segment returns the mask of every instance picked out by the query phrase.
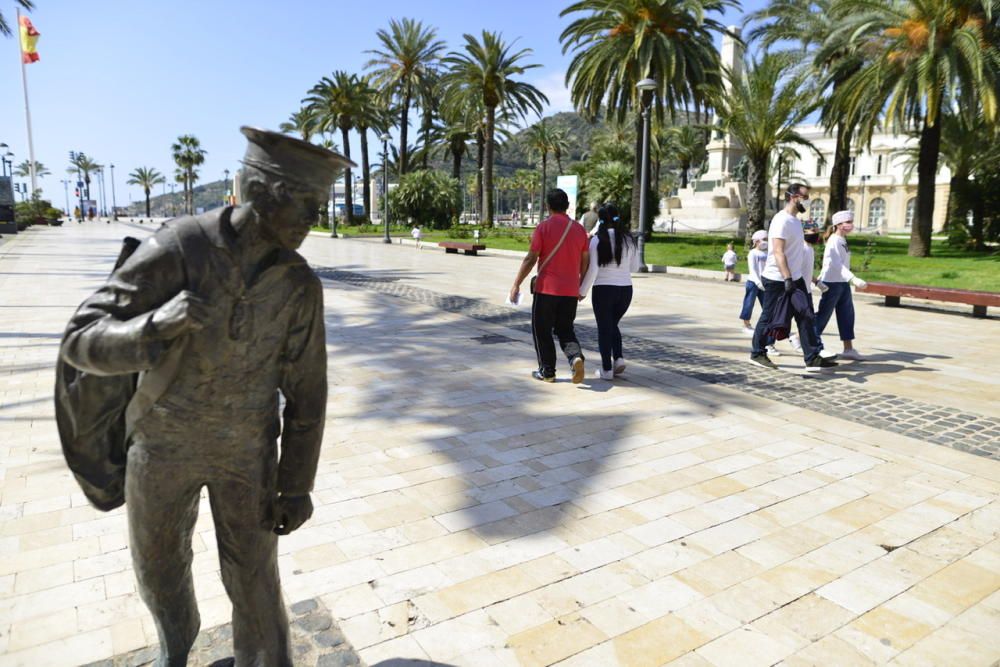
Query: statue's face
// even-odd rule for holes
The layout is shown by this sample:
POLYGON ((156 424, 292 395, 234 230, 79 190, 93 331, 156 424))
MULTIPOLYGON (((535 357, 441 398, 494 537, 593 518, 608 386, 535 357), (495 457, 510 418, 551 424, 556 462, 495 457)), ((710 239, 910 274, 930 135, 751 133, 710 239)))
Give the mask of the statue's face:
POLYGON ((281 183, 272 189, 271 205, 267 207, 266 214, 261 215, 261 232, 264 237, 287 249, 294 250, 300 247, 310 230, 318 221, 320 209, 327 196, 324 191, 289 185, 281 183))

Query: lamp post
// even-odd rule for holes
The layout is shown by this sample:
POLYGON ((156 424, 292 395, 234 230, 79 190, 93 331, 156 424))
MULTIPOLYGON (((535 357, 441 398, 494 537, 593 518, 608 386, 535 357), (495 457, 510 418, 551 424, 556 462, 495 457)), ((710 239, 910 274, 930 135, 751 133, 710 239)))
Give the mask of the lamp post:
POLYGON ((175 191, 176 183, 172 183, 169 185, 171 192, 170 202, 171 206, 171 215, 172 217, 176 216, 176 204, 174 196, 175 191))
POLYGON ((5 143, 0 143, 0 160, 2 160, 2 176, 6 177, 7 173, 6 166, 7 168, 6 157, 2 153, 6 151, 10 147, 5 143))
MULTIPOLYGON (((78 222, 82 222, 82 220, 86 218, 86 211, 84 205, 84 183, 81 176, 81 171, 77 163, 76 165, 77 181, 77 192, 79 199, 79 207, 80 215, 78 222)), ((69 151, 69 155, 71 164, 74 164, 80 154, 74 151, 69 151)))
POLYGON ((223 196, 224 194, 223 206, 229 205, 230 199, 229 191, 230 183, 229 179, 230 175, 230 171, 228 169, 224 169, 224 187, 223 196))
POLYGON ((380 136, 383 147, 382 155, 383 193, 384 243, 389 244, 392 242, 389 234, 389 207, 388 200, 389 194, 388 183, 388 145, 390 137, 387 133, 380 136))
POLYGON ((64 186, 65 204, 65 213, 67 218, 71 217, 70 216, 69 208, 68 191, 68 187, 69 181, 61 178, 61 182, 64 186))
POLYGON ((648 212, 649 166, 650 136, 650 108, 654 91, 657 85, 655 79, 645 78, 637 83, 637 88, 640 92, 641 99, 643 128, 640 185, 640 196, 638 250, 640 261, 639 272, 647 272, 648 268, 645 261, 645 229, 648 212))
POLYGON ((863 221, 866 228, 868 225, 868 217, 864 213, 864 208, 867 182, 871 178, 870 175, 860 175, 861 187, 861 193, 860 206, 857 212, 857 218, 865 220, 863 221))
POLYGON ((112 201, 112 219, 116 221, 118 219, 116 207, 116 197, 115 186, 114 171, 115 165, 110 163, 111 177, 112 201))
POLYGON ((0 157, 3 161, 3 175, 13 178, 13 162, 14 154, 7 149, 6 153, 1 156, 0 157))

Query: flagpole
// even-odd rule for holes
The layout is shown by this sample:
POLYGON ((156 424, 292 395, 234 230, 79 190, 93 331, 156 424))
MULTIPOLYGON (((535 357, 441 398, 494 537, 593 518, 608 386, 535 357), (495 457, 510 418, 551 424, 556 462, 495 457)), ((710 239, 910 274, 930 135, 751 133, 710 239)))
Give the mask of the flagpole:
POLYGON ((17 14, 18 40, 22 74, 22 80, 27 130, 28 145, 29 151, 29 170, 31 181, 31 194, 32 198, 37 190, 37 180, 35 156, 33 146, 32 127, 27 84, 26 69, 26 65, 24 57, 20 18, 21 18, 20 10, 18 7, 17 14))

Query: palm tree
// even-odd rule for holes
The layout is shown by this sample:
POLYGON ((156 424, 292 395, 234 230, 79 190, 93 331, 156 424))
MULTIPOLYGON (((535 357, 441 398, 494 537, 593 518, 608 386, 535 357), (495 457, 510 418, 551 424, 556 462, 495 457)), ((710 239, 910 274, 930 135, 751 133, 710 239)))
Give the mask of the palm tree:
MULTIPOLYGON (((14 175, 26 178, 31 177, 31 161, 26 160, 12 168, 14 175)), ((50 175, 51 173, 41 162, 35 161, 34 164, 35 173, 36 177, 40 177, 50 175)))
MULTIPOLYGON (((345 157, 350 158, 350 131, 358 125, 363 113, 362 101, 374 97, 375 91, 368 86, 367 79, 339 70, 332 73, 332 77, 324 77, 311 89, 309 95, 302 101, 316 118, 317 128, 323 131, 333 131, 337 129, 341 131, 345 157)), ((347 224, 353 224, 353 201, 351 168, 347 168, 344 173, 345 191, 345 217, 347 224)), ((367 152, 367 139, 365 135, 364 145, 367 152)))
POLYGON ((551 134, 551 141, 550 148, 556 161, 558 171, 561 175, 563 172, 562 158, 569 153, 570 148, 569 143, 568 133, 566 129, 553 127, 551 134))
POLYGON ((517 169, 514 174, 514 181, 519 191, 518 208, 519 214, 523 214, 524 209, 521 197, 522 193, 527 195, 529 203, 533 201, 534 194, 535 190, 538 185, 538 174, 534 170, 526 169, 517 169))
POLYGON ((204 163, 207 152, 201 148, 200 141, 192 135, 181 135, 176 142, 171 145, 172 156, 183 176, 183 180, 179 181, 183 183, 187 214, 194 214, 193 187, 198 178, 198 174, 195 168, 204 163))
MULTIPOLYGON (((1 12, 0 14, 0 34, 9 37, 12 33, 12 29, 1 12)), ((27 11, 33 10, 34 6, 32 0, 15 0, 21 7, 27 11)))
MULTIPOLYGON (((838 24, 832 17, 834 4, 839 0, 773 0, 767 6, 747 16, 744 23, 753 26, 748 35, 748 41, 759 40, 766 50, 776 45, 798 42, 797 52, 803 65, 811 68, 818 78, 825 79, 831 92, 839 91, 862 64, 862 53, 858 50, 851 50, 840 45, 833 48, 822 48, 838 24)), ((827 105, 822 119, 828 130, 833 129, 836 133, 834 157, 830 172, 829 210, 844 210, 847 205, 847 193, 854 126, 831 105, 827 105)))
POLYGON ((432 146, 439 148, 446 157, 451 159, 452 165, 451 176, 456 179, 460 178, 463 158, 468 155, 470 142, 474 141, 474 132, 463 109, 446 106, 442 108, 441 117, 432 129, 430 137, 432 146))
POLYGON ((711 102, 719 122, 719 130, 729 133, 743 144, 748 168, 747 177, 747 210, 748 218, 747 239, 757 230, 764 228, 768 170, 768 162, 773 152, 780 146, 800 145, 816 149, 796 131, 795 127, 804 121, 818 106, 815 93, 804 85, 809 78, 808 72, 799 72, 793 76, 787 76, 793 58, 786 54, 765 54, 758 60, 746 58, 743 76, 733 72, 726 72, 730 88, 728 92, 718 91, 713 93, 711 102))
POLYGON ((677 109, 690 108, 699 111, 710 91, 722 88, 718 51, 714 43, 716 33, 726 32, 723 24, 707 15, 740 6, 736 0, 689 0, 685 2, 666 2, 658 0, 577 0, 561 12, 561 16, 578 15, 560 36, 564 52, 574 52, 566 75, 573 103, 586 117, 595 118, 602 114, 621 123, 632 119, 636 127, 631 220, 638 220, 641 137, 640 99, 635 84, 646 78, 653 78, 657 85, 652 97, 653 111, 657 120, 662 123, 666 111, 673 115, 677 109))
POLYGON ((523 115, 529 110, 540 113, 543 104, 548 102, 547 97, 534 86, 514 78, 539 65, 519 63, 533 53, 531 49, 512 51, 513 43, 505 43, 500 34, 483 30, 481 39, 465 33, 465 52, 451 52, 445 60, 449 68, 445 78, 448 94, 461 97, 463 93, 480 100, 485 113, 485 125, 483 133, 483 225, 493 226, 493 171, 498 109, 523 115))
POLYGON ((288 121, 282 122, 279 127, 280 132, 291 134, 298 133, 304 141, 310 141, 316 130, 316 120, 308 108, 302 108, 290 115, 288 121))
POLYGON ((397 172, 400 176, 406 172, 408 156, 408 120, 410 108, 423 83, 437 67, 440 57, 446 46, 444 41, 436 39, 436 29, 424 26, 422 22, 404 17, 401 21, 390 20, 389 31, 381 29, 376 32, 382 48, 368 51, 374 57, 365 64, 365 68, 373 68, 373 84, 381 89, 386 100, 393 99, 399 101, 400 155, 397 172))
POLYGON ((860 142, 868 145, 875 131, 888 124, 896 131, 920 128, 917 202, 909 249, 910 256, 926 256, 930 254, 936 179, 942 139, 942 112, 950 102, 978 97, 987 122, 996 122, 1000 75, 1000 42, 996 21, 1000 13, 1000 0, 838 0, 832 11, 837 27, 823 48, 859 51, 866 55, 866 61, 832 97, 832 108, 845 116, 848 122, 857 123, 860 142))
POLYGON ((527 129, 526 137, 530 151, 539 157, 541 164, 541 204, 540 213, 544 208, 546 199, 547 177, 547 161, 548 155, 553 149, 553 142, 554 128, 549 124, 548 120, 543 118, 527 129))
POLYGON ((91 181, 90 173, 99 171, 101 165, 83 153, 72 153, 70 161, 71 167, 67 169, 67 173, 74 174, 78 173, 82 175, 82 179, 84 183, 84 191, 85 199, 90 200, 90 195, 89 188, 91 181))
POLYGON ((680 188, 687 188, 689 173, 693 166, 701 164, 707 157, 706 146, 708 141, 704 129, 689 125, 667 127, 663 137, 662 152, 667 155, 671 155, 680 169, 680 188))
POLYGON ((152 189, 157 185, 165 183, 166 179, 156 168, 140 167, 131 172, 127 181, 127 185, 137 185, 143 188, 145 196, 145 205, 146 217, 151 217, 150 206, 150 194, 152 189))

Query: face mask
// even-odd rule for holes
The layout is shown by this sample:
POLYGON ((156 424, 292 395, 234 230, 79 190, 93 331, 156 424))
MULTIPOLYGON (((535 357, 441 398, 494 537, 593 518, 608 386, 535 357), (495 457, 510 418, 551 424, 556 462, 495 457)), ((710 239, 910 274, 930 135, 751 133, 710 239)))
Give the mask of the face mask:
POLYGON ((843 223, 840 225, 840 229, 847 233, 848 233, 852 232, 854 227, 853 223, 843 223))
POLYGON ((766 251, 768 246, 768 242, 766 241, 760 241, 758 245, 758 249, 762 251, 766 251))

